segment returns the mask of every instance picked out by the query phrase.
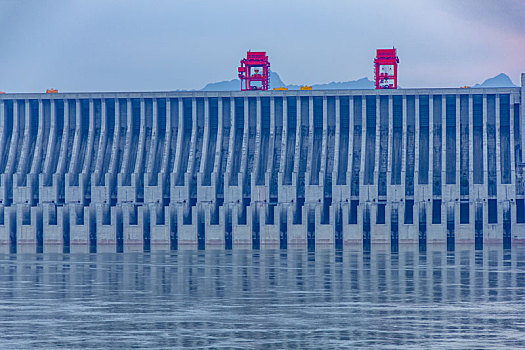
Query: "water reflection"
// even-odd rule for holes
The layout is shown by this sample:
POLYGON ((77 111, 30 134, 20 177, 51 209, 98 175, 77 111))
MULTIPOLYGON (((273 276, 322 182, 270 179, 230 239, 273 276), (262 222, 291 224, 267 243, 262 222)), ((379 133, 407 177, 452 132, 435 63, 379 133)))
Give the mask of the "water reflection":
POLYGON ((245 348, 249 347, 270 348, 366 347, 376 346, 414 348, 431 347, 518 347, 525 344, 523 301, 525 293, 525 248, 518 247, 510 251, 489 247, 482 251, 467 249, 448 253, 445 247, 429 247, 427 252, 401 246, 398 253, 391 253, 389 249, 374 249, 370 252, 325 250, 314 252, 298 250, 276 251, 187 251, 167 254, 17 255, 0 255, 0 348, 63 348, 156 348, 179 347, 245 348))

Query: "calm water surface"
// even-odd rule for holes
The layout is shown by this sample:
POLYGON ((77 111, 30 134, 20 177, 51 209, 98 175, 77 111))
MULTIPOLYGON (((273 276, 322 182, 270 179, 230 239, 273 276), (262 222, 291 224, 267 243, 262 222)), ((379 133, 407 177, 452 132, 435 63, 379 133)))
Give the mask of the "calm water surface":
POLYGON ((441 247, 430 247, 426 253, 419 253, 416 248, 400 248, 399 254, 376 248, 370 254, 359 251, 190 251, 156 254, 108 254, 0 255, 0 349, 122 349, 137 348, 160 349, 184 347, 193 348, 252 348, 271 349, 340 348, 520 348, 525 346, 525 248, 519 247, 509 251, 496 247, 477 252, 469 249, 448 252, 441 247))

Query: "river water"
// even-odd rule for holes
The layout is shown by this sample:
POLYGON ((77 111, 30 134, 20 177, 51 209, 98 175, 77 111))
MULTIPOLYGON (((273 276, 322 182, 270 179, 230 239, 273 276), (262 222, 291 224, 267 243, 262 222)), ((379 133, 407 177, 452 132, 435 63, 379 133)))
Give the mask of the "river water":
POLYGON ((90 254, 24 254, 0 256, 0 349, 115 349, 220 348, 227 349, 390 348, 394 349, 449 348, 520 348, 525 346, 525 247, 513 247, 512 251, 505 251, 499 247, 487 247, 481 252, 470 248, 447 252, 445 247, 429 247, 425 253, 411 247, 400 247, 398 254, 374 246, 371 252, 322 250, 311 252, 301 250, 275 251, 187 251, 160 253, 90 254))

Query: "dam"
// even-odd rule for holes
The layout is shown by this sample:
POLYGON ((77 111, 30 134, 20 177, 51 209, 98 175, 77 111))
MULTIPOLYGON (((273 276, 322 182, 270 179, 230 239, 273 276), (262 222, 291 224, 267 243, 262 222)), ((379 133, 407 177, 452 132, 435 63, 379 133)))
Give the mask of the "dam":
POLYGON ((108 252, 190 249, 254 249, 332 246, 343 249, 353 246, 368 248, 375 244, 390 245, 394 251, 401 244, 418 244, 421 250, 428 244, 445 244, 449 250, 462 243, 480 249, 486 244, 500 244, 507 248, 525 241, 525 168, 523 150, 525 142, 525 74, 521 75, 521 88, 442 88, 371 90, 250 91, 206 92, 197 91, 167 92, 0 94, 0 251, 10 252, 61 251, 108 252))

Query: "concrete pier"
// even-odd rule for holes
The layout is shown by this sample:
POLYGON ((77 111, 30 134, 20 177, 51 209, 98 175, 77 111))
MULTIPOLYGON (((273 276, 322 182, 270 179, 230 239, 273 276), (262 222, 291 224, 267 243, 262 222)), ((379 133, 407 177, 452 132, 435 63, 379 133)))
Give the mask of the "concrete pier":
POLYGON ((184 249, 257 249, 334 246, 344 248, 386 245, 395 250, 402 244, 442 244, 453 250, 457 244, 480 247, 491 242, 506 247, 525 241, 525 166, 522 158, 525 141, 525 73, 519 88, 292 91, 21 94, 0 94, 0 246, 2 251, 130 251, 184 249))

